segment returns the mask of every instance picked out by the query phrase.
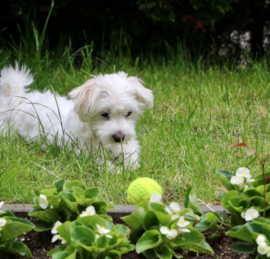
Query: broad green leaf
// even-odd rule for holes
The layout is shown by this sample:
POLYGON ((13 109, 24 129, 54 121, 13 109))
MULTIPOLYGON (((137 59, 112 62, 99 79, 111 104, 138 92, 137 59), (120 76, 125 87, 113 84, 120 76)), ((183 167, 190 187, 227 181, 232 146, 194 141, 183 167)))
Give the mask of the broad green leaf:
POLYGON ((146 212, 145 212, 144 208, 140 207, 139 207, 131 214, 127 216, 121 218, 124 222, 132 228, 136 228, 143 225, 144 220, 146 212))
POLYGON ((6 250, 9 251, 9 252, 14 254, 18 254, 22 256, 26 256, 30 258, 32 258, 32 256, 31 252, 27 246, 23 243, 20 241, 14 241, 9 243, 8 243, 6 247, 6 250))
POLYGON ((173 255, 172 251, 167 245, 163 244, 161 244, 161 245, 155 248, 154 247, 154 251, 156 255, 159 259, 171 259, 173 255))
POLYGON ((59 251, 61 252, 55 253, 52 257, 52 259, 66 259, 67 257, 68 255, 69 257, 69 253, 65 251, 59 251))
MULTIPOLYGON (((259 185, 264 185, 263 174, 261 174, 257 175, 255 178, 254 176, 255 181, 253 182, 253 186, 256 187, 261 186, 259 185)), ((270 184, 270 172, 268 172, 264 174, 265 178, 265 181, 267 178, 267 183, 265 184, 270 184)))
POLYGON ((26 224, 22 222, 18 221, 11 221, 6 218, 7 220, 6 224, 2 227, 1 233, 0 242, 8 241, 12 239, 16 238, 20 235, 24 234, 24 233, 33 229, 34 227, 34 225, 30 222, 32 224, 26 224))
POLYGON ((203 213, 198 202, 197 196, 196 195, 194 191, 190 185, 186 190, 184 200, 184 204, 185 208, 190 208, 196 213, 200 215, 204 214, 203 213))
POLYGON ((104 250, 108 247, 109 243, 109 242, 108 238, 104 235, 101 235, 97 240, 97 246, 103 250, 104 248, 104 250))
POLYGON ((255 241, 257 237, 260 234, 264 234, 269 242, 270 240, 270 227, 267 225, 258 221, 254 221, 256 222, 253 222, 246 224, 247 229, 248 229, 252 236, 255 241))
POLYGON ((106 213, 107 211, 107 203, 103 201, 97 201, 93 203, 92 202, 92 206, 94 206, 97 213, 97 214, 106 213))
POLYGON ((55 188, 51 188, 47 189, 43 189, 41 192, 41 194, 45 195, 48 199, 49 196, 52 196, 56 194, 57 193, 57 189, 55 188))
POLYGON ((236 197, 233 197, 228 200, 228 204, 232 207, 233 207, 234 210, 240 213, 244 210, 249 208, 250 207, 250 203, 249 200, 243 198, 238 196, 234 196, 236 197))
POLYGON ((48 223, 59 221, 60 217, 56 211, 55 209, 46 209, 44 210, 40 208, 41 209, 35 209, 27 214, 30 216, 35 217, 39 219, 48 223))
POLYGON ((60 195, 55 195, 51 196, 48 196, 47 199, 50 204, 51 205, 55 208, 58 208, 59 207, 59 203, 60 195))
POLYGON ((59 192, 63 191, 63 187, 64 181, 65 180, 61 179, 59 180, 55 182, 54 181, 54 185, 56 188, 58 193, 61 193, 59 192))
POLYGON ((70 242, 70 238, 72 226, 72 223, 70 221, 66 221, 61 225, 57 228, 58 233, 62 236, 61 237, 67 242, 70 242))
POLYGON ((92 216, 80 217, 76 219, 76 222, 79 222, 88 227, 92 227, 90 228, 94 229, 98 228, 96 226, 97 224, 101 226, 102 227, 106 227, 107 224, 105 219, 102 218, 98 215, 94 215, 92 216))
MULTIPOLYGON (((264 198, 262 197, 256 197, 252 198, 250 202, 251 202, 251 203, 259 212, 263 212, 264 210, 264 198)), ((267 211, 270 207, 270 205, 268 204, 266 204, 266 209, 267 211)))
MULTIPOLYGON (((72 211, 73 213, 77 213, 78 206, 78 202, 77 204, 75 197, 70 193, 62 192, 60 193, 62 201, 64 202, 68 209, 72 211)), ((61 203, 60 206, 62 206, 61 203)))
POLYGON ((177 247, 191 251, 201 253, 205 253, 212 254, 214 253, 212 249, 209 244, 205 241, 205 238, 203 234, 194 229, 190 229, 190 232, 188 233, 184 233, 182 232, 180 236, 176 237, 173 242, 176 246, 177 247))
POLYGON ((199 231, 204 231, 210 228, 211 224, 210 222, 201 222, 197 223, 194 227, 194 229, 198 230, 199 231))
POLYGON ((13 213, 8 210, 0 210, 0 217, 8 216, 9 217, 16 217, 13 213))
POLYGON ((145 230, 149 230, 154 226, 159 226, 159 221, 154 212, 152 211, 147 211, 144 219, 143 226, 145 230))
POLYGON ((226 193, 226 194, 221 201, 221 204, 223 207, 231 212, 236 211, 233 208, 228 202, 231 198, 238 196, 238 191, 234 190, 232 190, 226 193))
POLYGON ((85 198, 93 199, 91 198, 97 198, 99 194, 99 188, 96 187, 92 187, 88 189, 84 192, 85 198))
POLYGON ((225 186, 228 191, 236 189, 235 188, 230 182, 231 177, 234 176, 234 173, 228 171, 222 170, 218 170, 220 171, 215 171, 216 176, 223 185, 224 186, 225 186))
POLYGON ((241 214, 235 211, 234 210, 231 214, 230 222, 231 226, 235 226, 245 224, 245 220, 241 217, 241 214))
POLYGON ((244 190, 244 194, 250 197, 257 196, 257 195, 261 195, 259 191, 256 189, 258 188, 250 187, 249 188, 244 190))
POLYGON ((79 226, 77 227, 73 227, 71 231, 71 242, 73 242, 73 241, 77 243, 77 245, 82 246, 85 248, 87 247, 91 247, 93 242, 95 241, 95 233, 89 228, 83 226, 79 226))
POLYGON ((77 250, 75 250, 75 251, 66 257, 65 259, 76 259, 77 258, 76 254, 77 256, 77 250))
POLYGON ((255 243, 251 235, 249 230, 248 230, 246 225, 240 225, 236 226, 227 231, 226 235, 231 236, 229 237, 234 237, 247 242, 250 243, 255 243))
POLYGON ((165 206, 161 204, 157 203, 151 203, 150 206, 153 210, 154 213, 156 217, 160 223, 161 225, 165 226, 169 226, 169 225, 171 222, 171 215, 170 215, 165 212, 165 206))
POLYGON ((257 246, 253 244, 241 242, 237 242, 233 244, 232 244, 230 248, 232 250, 238 253, 250 254, 254 252, 255 251, 256 251, 257 246))
POLYGON ((142 236, 145 231, 143 227, 142 226, 141 224, 140 226, 136 228, 131 230, 129 236, 130 241, 135 242, 133 243, 137 242, 138 239, 142 236))
POLYGON ((136 245, 136 252, 139 253, 140 253, 146 250, 154 248, 158 246, 162 243, 161 234, 159 231, 155 230, 148 230, 143 234, 137 242, 136 245))
POLYGON ((49 230, 54 226, 54 222, 47 223, 47 222, 40 220, 36 221, 35 222, 35 231, 38 232, 42 232, 48 230, 49 230))
POLYGON ((65 182, 63 186, 63 191, 69 190, 74 188, 72 187, 78 187, 84 190, 85 190, 85 185, 81 183, 81 182, 77 180, 72 180, 74 181, 65 182))
POLYGON ((121 234, 126 235, 129 229, 129 228, 121 224, 117 224, 115 227, 116 231, 121 234))

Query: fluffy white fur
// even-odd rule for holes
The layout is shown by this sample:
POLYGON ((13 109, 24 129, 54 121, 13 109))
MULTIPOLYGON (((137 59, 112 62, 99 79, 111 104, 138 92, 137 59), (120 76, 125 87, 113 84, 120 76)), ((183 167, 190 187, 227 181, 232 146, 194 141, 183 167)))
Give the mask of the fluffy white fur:
POLYGON ((13 67, 6 67, 2 69, 0 80, 0 128, 4 133, 12 128, 12 131, 17 132, 28 141, 32 141, 36 139, 41 143, 41 138, 45 137, 52 144, 56 138, 59 146, 63 145, 63 142, 71 147, 73 140, 81 145, 78 150, 92 150, 97 153, 102 145, 108 152, 112 161, 118 158, 121 154, 123 149, 125 165, 135 168, 139 165, 138 160, 140 151, 140 147, 136 138, 135 126, 136 122, 145 109, 149 109, 153 107, 154 98, 151 90, 147 89, 142 85, 143 81, 136 77, 129 77, 125 72, 95 76, 80 86, 72 90, 69 94, 70 100, 65 97, 54 95, 50 90, 43 93, 37 91, 27 92, 26 86, 30 85, 33 81, 33 77, 25 66, 19 68, 18 64, 13 67), (60 117, 59 115, 58 106, 60 111, 60 117))

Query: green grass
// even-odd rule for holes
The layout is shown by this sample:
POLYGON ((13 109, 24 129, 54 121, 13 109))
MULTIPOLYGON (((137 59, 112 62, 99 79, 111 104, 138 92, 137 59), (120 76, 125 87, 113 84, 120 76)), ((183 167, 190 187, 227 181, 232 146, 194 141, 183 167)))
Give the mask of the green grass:
POLYGON ((36 76, 31 89, 43 90, 52 86, 56 92, 64 95, 88 79, 90 74, 107 73, 123 70, 131 75, 137 75, 144 80, 147 87, 153 90, 155 98, 154 109, 147 111, 137 125, 138 138, 141 145, 141 168, 127 171, 119 175, 112 175, 103 165, 98 166, 95 159, 91 156, 87 158, 82 154, 77 156, 71 151, 51 146, 44 150, 38 143, 26 143, 21 137, 0 136, 0 199, 10 203, 32 203, 31 190, 35 188, 48 188, 52 186, 52 182, 60 178, 68 180, 78 179, 85 182, 90 186, 98 186, 102 193, 102 198, 115 204, 126 204, 126 190, 131 181, 139 177, 150 177, 158 181, 163 186, 165 202, 176 201, 182 203, 185 189, 191 184, 200 199, 208 203, 217 204, 216 195, 224 191, 213 175, 214 170, 224 169, 235 172, 238 167, 247 166, 254 176, 260 170, 254 157, 247 157, 242 149, 227 150, 228 145, 234 142, 246 142, 256 147, 260 154, 270 153, 269 136, 270 122, 269 118, 270 74, 266 64, 253 63, 246 69, 229 68, 213 66, 201 67, 202 62, 192 63, 177 55, 168 62, 168 57, 157 61, 153 59, 133 59, 108 53, 100 59, 91 56, 91 45, 77 54, 82 58, 77 62, 75 55, 71 56, 68 49, 63 49, 52 58, 52 54, 47 50, 37 56, 35 50, 22 44, 0 49, 0 69, 16 59, 29 65, 36 76))

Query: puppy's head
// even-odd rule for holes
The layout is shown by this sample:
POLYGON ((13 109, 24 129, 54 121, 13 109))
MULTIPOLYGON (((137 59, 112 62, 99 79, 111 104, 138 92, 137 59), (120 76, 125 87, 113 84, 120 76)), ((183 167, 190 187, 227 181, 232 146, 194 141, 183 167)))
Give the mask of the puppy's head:
POLYGON ((151 90, 147 89, 142 85, 143 81, 136 77, 129 77, 125 72, 117 72, 119 73, 95 76, 69 93, 70 98, 74 100, 75 110, 83 122, 88 122, 94 132, 104 145, 123 142, 124 143, 135 138, 136 134, 135 129, 135 125, 136 121, 143 112, 143 110, 152 108, 154 103, 154 98, 151 90))

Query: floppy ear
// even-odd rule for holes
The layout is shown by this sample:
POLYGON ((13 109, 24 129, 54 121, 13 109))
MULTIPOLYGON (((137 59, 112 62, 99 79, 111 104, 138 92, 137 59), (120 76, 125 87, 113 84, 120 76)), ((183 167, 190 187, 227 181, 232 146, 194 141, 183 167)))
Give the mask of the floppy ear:
POLYGON ((141 84, 144 83, 143 80, 140 79, 136 77, 128 77, 127 80, 132 83, 136 91, 137 96, 137 100, 142 103, 145 104, 145 109, 149 109, 153 108, 154 104, 154 98, 152 90, 146 88, 141 84))
POLYGON ((74 101, 74 108, 77 113, 82 121, 86 122, 88 118, 92 116, 94 107, 94 100, 98 97, 95 88, 97 82, 98 81, 94 78, 87 81, 82 85, 74 89, 68 94, 70 98, 74 101))

